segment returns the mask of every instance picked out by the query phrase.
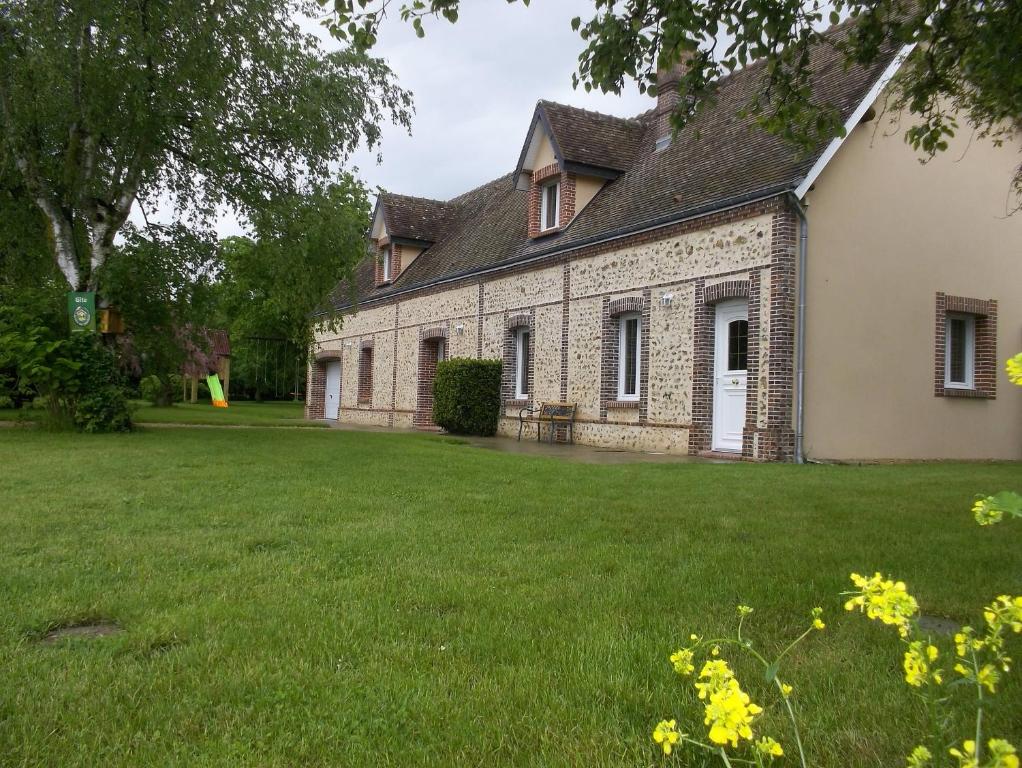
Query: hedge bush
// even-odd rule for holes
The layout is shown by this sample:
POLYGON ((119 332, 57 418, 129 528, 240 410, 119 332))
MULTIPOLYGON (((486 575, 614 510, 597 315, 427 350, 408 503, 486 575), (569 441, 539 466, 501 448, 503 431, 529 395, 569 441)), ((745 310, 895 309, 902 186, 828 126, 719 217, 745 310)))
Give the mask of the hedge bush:
POLYGON ((499 360, 485 360, 462 358, 454 358, 439 362, 434 382, 433 419, 436 424, 451 433, 457 434, 491 436, 496 433, 501 403, 501 375, 502 365, 499 360))

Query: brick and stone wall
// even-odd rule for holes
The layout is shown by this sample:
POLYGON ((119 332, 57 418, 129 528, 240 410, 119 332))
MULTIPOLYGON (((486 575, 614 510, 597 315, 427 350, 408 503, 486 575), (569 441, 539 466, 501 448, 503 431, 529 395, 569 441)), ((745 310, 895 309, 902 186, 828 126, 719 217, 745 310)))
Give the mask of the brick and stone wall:
MULTIPOLYGON (((796 222, 779 198, 557 256, 528 268, 512 268, 483 279, 468 278, 440 289, 423 289, 391 300, 367 304, 345 319, 340 332, 319 331, 315 351, 339 357, 342 365, 341 420, 403 427, 428 426, 420 384, 435 367, 435 340, 443 333, 449 356, 497 358, 505 361, 504 410, 499 431, 516 435, 520 403, 513 398, 514 328, 528 324, 532 349, 529 404, 560 399, 578 403, 577 442, 602 446, 686 453, 707 450, 712 422, 713 304, 738 295, 749 299, 749 369, 743 454, 750 459, 789 459, 793 439, 791 430, 796 222), (628 310, 640 312, 642 323, 640 400, 616 407, 616 338, 607 341, 613 314, 628 310), (359 354, 367 340, 374 350, 372 403, 357 402, 359 354)), ((322 393, 314 362, 310 367, 308 415, 322 414, 322 393)))

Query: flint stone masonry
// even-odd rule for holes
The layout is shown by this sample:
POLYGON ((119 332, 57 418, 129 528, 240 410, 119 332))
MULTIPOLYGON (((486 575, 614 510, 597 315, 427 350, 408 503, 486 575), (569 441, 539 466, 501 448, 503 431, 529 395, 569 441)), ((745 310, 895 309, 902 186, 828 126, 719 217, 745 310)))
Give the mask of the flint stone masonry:
POLYGON ((770 261, 771 216, 767 215, 636 246, 572 263, 571 291, 574 298, 602 293, 610 286, 619 291, 666 284, 737 271, 760 265, 768 265, 770 261))
MULTIPOLYGON (((743 219, 740 211, 709 216, 703 229, 694 223, 628 238, 617 248, 602 245, 501 274, 482 276, 374 302, 345 317, 340 331, 317 327, 314 352, 332 351, 341 358, 342 393, 339 421, 401 427, 428 426, 419 380, 430 372, 422 364, 423 339, 444 328, 448 356, 497 359, 513 365, 513 337, 508 325, 522 315, 532 317, 531 403, 561 399, 577 403, 576 441, 611 448, 695 453, 707 444, 712 417, 712 394, 705 389, 712 362, 712 308, 704 297, 744 295, 757 304, 750 308, 750 358, 759 362, 749 381, 745 455, 749 458, 788 458, 791 433, 784 420, 790 417, 790 363, 771 376, 771 344, 780 344, 788 357, 792 346, 780 336, 793 326, 791 299, 791 223, 779 204, 751 206, 743 219), (616 357, 616 338, 612 358, 607 358, 609 309, 640 312, 643 320, 640 403, 617 403, 609 394, 616 357), (372 400, 358 404, 359 354, 364 342, 373 345, 372 400)), ((322 418, 326 361, 310 362, 307 414, 322 418)), ((498 431, 510 435, 517 434, 520 404, 506 397, 498 431)))

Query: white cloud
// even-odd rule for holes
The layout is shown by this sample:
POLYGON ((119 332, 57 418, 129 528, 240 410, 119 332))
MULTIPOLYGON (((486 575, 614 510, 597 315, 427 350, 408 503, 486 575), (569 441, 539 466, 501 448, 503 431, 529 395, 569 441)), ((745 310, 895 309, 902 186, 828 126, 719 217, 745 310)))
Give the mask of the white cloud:
MULTIPOLYGON (((447 200, 514 169, 537 101, 542 98, 630 118, 652 107, 652 98, 640 95, 631 82, 620 96, 572 89, 571 78, 585 43, 569 26, 574 15, 587 20, 593 13, 592 0, 534 0, 530 6, 498 0, 463 0, 458 22, 452 25, 442 19, 426 19, 426 37, 417 39, 410 24, 400 21, 395 11, 385 22, 374 54, 388 61, 402 87, 413 91, 416 111, 412 123, 412 136, 394 125, 383 126, 381 145, 372 151, 361 149, 348 162, 372 191, 378 186, 399 193, 447 200), (375 163, 378 150, 383 156, 382 164, 375 163)), ((221 237, 244 233, 235 215, 228 211, 221 215, 216 228, 221 237)), ((302 19, 302 27, 316 34, 328 49, 339 46, 315 20, 302 19)), ((147 212, 152 220, 166 221, 173 217, 165 204, 147 212)), ((142 221, 136 209, 133 220, 142 221)))

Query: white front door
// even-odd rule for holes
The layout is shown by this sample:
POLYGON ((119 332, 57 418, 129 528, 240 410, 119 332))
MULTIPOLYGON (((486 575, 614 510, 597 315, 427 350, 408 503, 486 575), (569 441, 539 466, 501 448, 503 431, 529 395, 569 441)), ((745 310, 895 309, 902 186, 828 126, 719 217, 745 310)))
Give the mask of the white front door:
POLYGON ((325 401, 324 404, 324 418, 328 419, 337 420, 339 413, 341 376, 341 364, 339 360, 327 361, 326 368, 325 401))
POLYGON ((746 408, 746 390, 748 347, 748 309, 746 300, 739 299, 719 303, 716 307, 715 334, 713 421, 712 449, 718 451, 741 452, 746 408))

